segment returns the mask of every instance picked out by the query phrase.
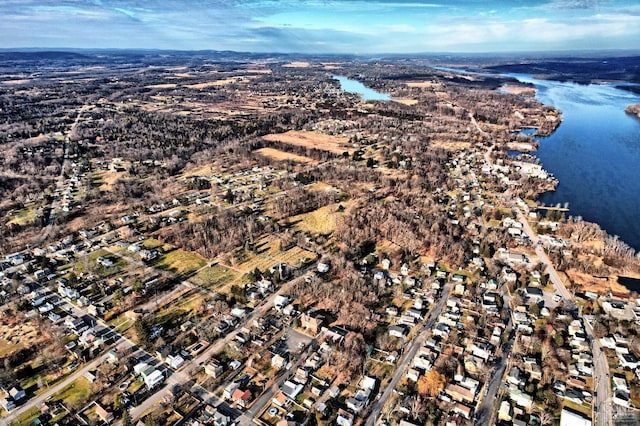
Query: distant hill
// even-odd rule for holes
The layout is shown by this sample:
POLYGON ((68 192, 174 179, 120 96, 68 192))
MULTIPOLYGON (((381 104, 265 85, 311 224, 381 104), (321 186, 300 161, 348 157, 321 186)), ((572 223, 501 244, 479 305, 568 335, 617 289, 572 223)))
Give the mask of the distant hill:
POLYGON ((586 84, 599 81, 611 81, 640 83, 640 56, 622 56, 620 57, 605 57, 591 58, 561 57, 546 60, 494 65, 484 67, 485 70, 503 73, 520 73, 533 74, 541 78, 560 81, 571 81, 586 84))
POLYGON ((18 61, 23 60, 23 61, 46 60, 68 60, 89 59, 88 55, 73 52, 63 51, 0 51, 0 61, 18 61))

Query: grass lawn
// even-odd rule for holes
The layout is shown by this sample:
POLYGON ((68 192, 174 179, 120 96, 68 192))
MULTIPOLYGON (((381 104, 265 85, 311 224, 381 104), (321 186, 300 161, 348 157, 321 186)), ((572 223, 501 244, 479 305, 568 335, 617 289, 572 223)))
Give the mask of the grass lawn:
POLYGON ((10 343, 4 339, 0 339, 0 358, 2 358, 18 350, 24 346, 23 344, 16 344, 10 343))
POLYGON ((110 253, 103 249, 98 249, 79 259, 73 266, 73 272, 78 275, 87 272, 93 272, 101 276, 107 276, 126 267, 127 263, 125 260, 110 253), (96 260, 100 257, 104 257, 109 259, 113 262, 113 266, 106 268, 98 264, 96 260))
POLYGON ((122 333, 129 329, 133 324, 125 315, 125 313, 123 313, 118 316, 108 321, 108 324, 113 327, 118 333, 122 333))
POLYGON ((39 416, 40 412, 37 407, 32 407, 23 413, 14 420, 11 424, 13 426, 27 426, 31 425, 31 422, 39 416))
POLYGON ((206 265, 207 261, 199 255, 178 249, 175 249, 162 255, 156 262, 154 266, 158 268, 167 270, 181 276, 188 275, 192 273, 206 265))
POLYGON ((240 273, 220 265, 216 264, 212 266, 201 270, 195 275, 188 280, 198 286, 212 290, 216 290, 224 287, 229 284, 237 282, 240 277, 240 273))
POLYGON ((186 319, 191 313, 194 313, 201 304, 203 299, 201 294, 192 290, 192 291, 173 302, 170 306, 166 306, 156 314, 154 324, 163 325, 175 320, 176 318, 183 317, 186 319))
POLYGON ((154 238, 148 238, 142 242, 142 247, 149 250, 154 249, 161 249, 164 244, 160 241, 154 238))
POLYGON ((343 212, 338 210, 340 205, 346 209, 354 202, 347 202, 332 204, 321 208, 311 212, 291 217, 286 220, 289 222, 295 224, 295 229, 313 234, 328 234, 335 231, 339 218, 343 216, 343 212))
POLYGON ((81 377, 64 388, 58 393, 53 396, 52 399, 57 400, 63 400, 63 401, 67 407, 71 405, 74 406, 79 407, 87 401, 91 395, 91 385, 85 378, 81 377))
POLYGON ((19 209, 21 210, 16 210, 10 213, 10 219, 8 225, 14 224, 19 225, 24 225, 32 222, 36 220, 36 215, 34 209, 19 209))

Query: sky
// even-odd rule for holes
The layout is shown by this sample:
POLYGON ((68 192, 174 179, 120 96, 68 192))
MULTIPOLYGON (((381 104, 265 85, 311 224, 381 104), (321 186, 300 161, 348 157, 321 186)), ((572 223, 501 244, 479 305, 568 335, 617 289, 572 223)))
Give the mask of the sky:
POLYGON ((510 52, 608 49, 640 49, 640 0, 313 0, 0 0, 0 48, 143 48, 189 50, 229 50, 255 52, 346 53, 355 54, 457 52, 510 52))

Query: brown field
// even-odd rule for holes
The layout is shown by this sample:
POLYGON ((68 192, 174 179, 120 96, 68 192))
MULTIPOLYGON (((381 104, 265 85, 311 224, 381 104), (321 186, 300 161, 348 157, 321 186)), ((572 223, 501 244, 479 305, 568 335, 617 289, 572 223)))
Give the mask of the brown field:
POLYGON ((205 89, 211 87, 223 86, 236 83, 241 83, 246 80, 252 79, 258 77, 255 75, 246 75, 242 76, 232 77, 229 78, 207 82, 199 83, 185 86, 192 89, 199 89, 197 90, 205 89))
POLYGON ((407 106, 412 106, 417 104, 418 102, 418 100, 412 99, 393 99, 393 101, 400 103, 407 106))
POLYGON ((255 151, 257 153, 263 156, 276 161, 284 161, 289 160, 302 163, 314 164, 318 164, 318 161, 308 157, 286 152, 282 151, 272 148, 262 148, 255 151))
POLYGON ((283 65, 283 67, 290 68, 308 68, 310 65, 310 63, 305 61, 294 61, 287 64, 283 65))
POLYGON ((441 148, 445 150, 452 151, 456 151, 469 148, 469 142, 454 142, 447 140, 437 139, 430 142, 429 146, 433 148, 441 148))
POLYGON ((21 348, 34 345, 39 339, 42 339, 35 327, 28 323, 19 323, 21 324, 9 325, 0 325, 0 357, 4 357, 21 348))
POLYGON ((507 149, 513 151, 525 152, 529 152, 536 151, 535 145, 528 143, 513 142, 507 144, 507 149))
POLYGON ((509 93, 518 95, 525 94, 535 95, 536 91, 536 89, 532 87, 526 86, 516 85, 510 84, 506 84, 499 88, 500 89, 509 93))
POLYGON ((214 163, 208 163, 201 166, 197 166, 194 168, 187 170, 183 175, 183 177, 200 176, 211 176, 214 172, 214 163))
POLYGON ((348 138, 317 133, 306 131, 287 131, 289 132, 278 134, 270 134, 263 137, 266 141, 280 142, 291 145, 322 150, 338 154, 342 154, 346 151, 352 151, 348 147, 348 138))
POLYGON ((441 84, 423 81, 415 81, 413 82, 407 82, 406 85, 411 88, 428 88, 437 87, 441 84))
POLYGON ((602 294, 609 291, 626 294, 630 291, 625 287, 617 282, 617 276, 613 275, 609 276, 607 280, 599 279, 589 274, 582 273, 570 268, 566 273, 570 280, 574 283, 579 286, 585 291, 590 291, 596 293, 602 294))
POLYGON ((160 84, 144 86, 147 88, 154 89, 162 89, 175 88, 177 84, 173 83, 163 83, 165 84, 160 84))
POLYGON ((2 83, 8 85, 15 85, 24 84, 29 82, 32 80, 26 79, 18 79, 16 80, 3 80, 2 83))
POLYGON ((98 189, 110 191, 114 183, 119 179, 128 176, 128 172, 124 171, 120 172, 109 171, 105 171, 98 174, 102 181, 102 185, 98 189))
POLYGON ((295 229, 301 231, 313 234, 328 234, 335 231, 340 220, 344 213, 337 210, 341 204, 346 209, 348 209, 355 204, 354 201, 345 201, 347 202, 332 204, 311 212, 290 217, 285 221, 295 223, 295 229))

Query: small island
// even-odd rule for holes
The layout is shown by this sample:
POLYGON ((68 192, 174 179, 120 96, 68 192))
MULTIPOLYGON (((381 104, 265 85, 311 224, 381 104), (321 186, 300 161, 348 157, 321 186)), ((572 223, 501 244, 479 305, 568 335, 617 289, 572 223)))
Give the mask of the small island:
POLYGON ((626 107, 625 110, 626 113, 629 114, 635 115, 636 117, 640 118, 640 104, 631 104, 626 107))

